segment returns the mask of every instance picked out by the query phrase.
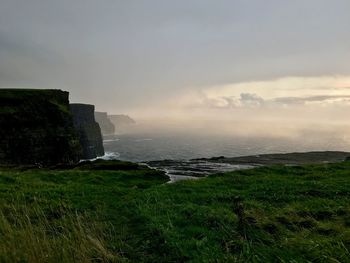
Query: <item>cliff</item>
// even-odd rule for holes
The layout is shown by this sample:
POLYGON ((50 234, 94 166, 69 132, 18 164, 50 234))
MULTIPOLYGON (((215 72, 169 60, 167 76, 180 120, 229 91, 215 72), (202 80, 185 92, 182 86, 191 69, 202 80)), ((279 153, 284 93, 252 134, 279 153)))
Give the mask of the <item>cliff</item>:
POLYGON ((100 126, 102 134, 104 135, 108 135, 116 133, 115 132, 115 127, 114 125, 108 117, 107 113, 105 112, 95 112, 95 118, 96 122, 98 122, 100 126))
POLYGON ((80 159, 81 153, 81 149, 78 137, 73 124, 71 114, 69 110, 69 93, 59 90, 4 89, 0 89, 0 164, 10 164, 23 165, 32 164, 49 165, 61 163, 75 163, 80 159))
POLYGON ((94 112, 94 105, 84 104, 70 104, 70 109, 72 113, 74 126, 78 132, 80 140, 80 144, 82 145, 83 150, 82 159, 90 159, 95 158, 99 156, 103 156, 104 154, 103 141, 99 124, 95 121, 94 112))
POLYGON ((127 115, 122 115, 123 114, 119 115, 108 115, 108 117, 115 126, 116 127, 126 125, 131 125, 136 123, 135 120, 134 120, 127 115))

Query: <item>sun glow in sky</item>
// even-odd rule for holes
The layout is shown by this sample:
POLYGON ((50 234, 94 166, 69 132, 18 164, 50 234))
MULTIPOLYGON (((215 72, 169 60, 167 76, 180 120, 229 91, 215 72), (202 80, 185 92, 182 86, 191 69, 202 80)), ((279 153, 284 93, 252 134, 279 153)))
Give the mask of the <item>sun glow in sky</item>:
POLYGON ((306 77, 287 77, 271 80, 246 82, 220 85, 209 87, 189 89, 159 104, 165 109, 183 111, 187 109, 190 111, 197 108, 202 110, 205 115, 207 110, 213 109, 232 110, 239 108, 269 108, 306 106, 311 104, 315 106, 315 112, 319 107, 332 106, 348 106, 350 102, 350 86, 348 86, 350 76, 343 76, 338 75, 334 76, 306 77))
MULTIPOLYGON (((303 99, 307 102, 307 97, 314 97, 313 101, 322 103, 323 102, 334 99, 342 99, 347 102, 350 91, 350 86, 346 85, 350 81, 350 76, 322 76, 318 77, 287 77, 266 81, 256 81, 244 83, 231 84, 209 88, 202 92, 209 98, 214 99, 236 98, 243 94, 249 94, 253 95, 257 98, 259 97, 264 100, 283 101, 287 104, 292 104, 298 101, 299 103, 303 99), (319 100, 314 98, 319 95, 319 100), (295 100, 291 99, 295 96, 295 100), (289 98, 289 103, 288 102, 287 98, 289 98)), ((251 96, 250 99, 254 99, 251 96)))

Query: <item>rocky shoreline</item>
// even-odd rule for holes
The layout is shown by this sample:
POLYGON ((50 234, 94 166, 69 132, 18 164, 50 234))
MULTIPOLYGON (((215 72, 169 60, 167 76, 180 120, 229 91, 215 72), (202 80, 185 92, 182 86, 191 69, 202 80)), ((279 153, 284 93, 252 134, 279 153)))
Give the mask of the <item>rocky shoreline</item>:
POLYGON ((226 157, 222 156, 218 157, 193 159, 189 160, 162 160, 145 162, 149 167, 164 171, 168 176, 171 182, 183 180, 196 179, 213 174, 253 168, 260 166, 275 165, 295 165, 312 164, 333 163, 342 162, 349 158, 350 158, 350 152, 332 151, 316 151, 312 152, 301 152, 277 154, 268 154, 234 157, 226 157))
POLYGON ((276 165, 274 164, 291 165, 316 164, 329 163, 341 162, 345 160, 350 157, 350 152, 336 151, 314 151, 310 152, 301 152, 285 153, 267 154, 255 155, 236 157, 226 157, 222 156, 218 157, 207 158, 193 159, 216 163, 239 164, 267 165, 276 165))
POLYGON ((151 168, 164 171, 169 178, 171 182, 182 181, 180 180, 196 179, 207 176, 212 174, 232 171, 253 168, 257 166, 246 164, 231 164, 223 163, 209 162, 205 160, 163 160, 159 161, 152 161, 144 163, 151 168))

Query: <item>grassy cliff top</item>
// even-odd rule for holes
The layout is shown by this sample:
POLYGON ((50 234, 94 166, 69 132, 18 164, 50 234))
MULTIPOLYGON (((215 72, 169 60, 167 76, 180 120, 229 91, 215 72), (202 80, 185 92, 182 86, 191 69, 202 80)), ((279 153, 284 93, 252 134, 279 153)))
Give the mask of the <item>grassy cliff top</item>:
POLYGON ((200 180, 166 184, 164 174, 136 165, 114 162, 101 162, 94 164, 88 163, 70 170, 0 170, 0 232, 6 235, 0 245, 0 262, 56 262, 58 257, 62 262, 122 262, 350 262, 350 162, 296 166, 291 167, 278 165, 216 175, 200 180))
POLYGON ((28 107, 33 109, 38 108, 46 102, 56 105, 58 109, 67 113, 69 112, 68 104, 69 102, 69 92, 60 90, 50 89, 0 89, 0 114, 12 114, 17 113, 28 110, 28 107))
POLYGON ((6 100, 25 100, 31 98, 29 99, 42 98, 61 99, 65 101, 68 100, 69 94, 69 92, 60 90, 58 89, 0 89, 0 100, 3 104, 6 100))
POLYGON ((25 98, 29 96, 68 96, 69 93, 67 91, 63 91, 58 89, 0 89, 0 98, 16 98, 21 99, 25 98))

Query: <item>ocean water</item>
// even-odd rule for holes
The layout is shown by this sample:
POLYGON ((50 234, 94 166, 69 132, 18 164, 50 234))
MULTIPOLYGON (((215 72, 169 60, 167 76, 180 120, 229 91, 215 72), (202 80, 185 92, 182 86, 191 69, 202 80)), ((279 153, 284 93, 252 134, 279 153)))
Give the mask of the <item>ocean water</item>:
POLYGON ((163 170, 169 176, 170 182, 204 177, 210 174, 235 170, 252 168, 252 165, 237 165, 209 162, 205 160, 192 160, 196 158, 207 158, 220 156, 231 157, 272 153, 302 152, 309 151, 325 151, 329 150, 342 151, 350 151, 350 143, 345 137, 332 135, 326 136, 307 136, 290 138, 282 137, 251 137, 195 135, 178 134, 168 135, 132 134, 134 135, 118 135, 108 136, 104 138, 104 145, 106 153, 105 159, 117 159, 135 162, 144 163, 152 168, 163 170))
POLYGON ((132 135, 118 135, 108 136, 104 138, 104 145, 107 155, 118 159, 136 162, 141 162, 157 160, 187 160, 197 158, 208 158, 218 156, 232 157, 270 153, 278 153, 333 150, 338 151, 350 151, 350 143, 344 137, 331 135, 327 137, 310 135, 308 136, 294 138, 278 137, 243 137, 191 135, 162 135, 134 134, 132 135))

